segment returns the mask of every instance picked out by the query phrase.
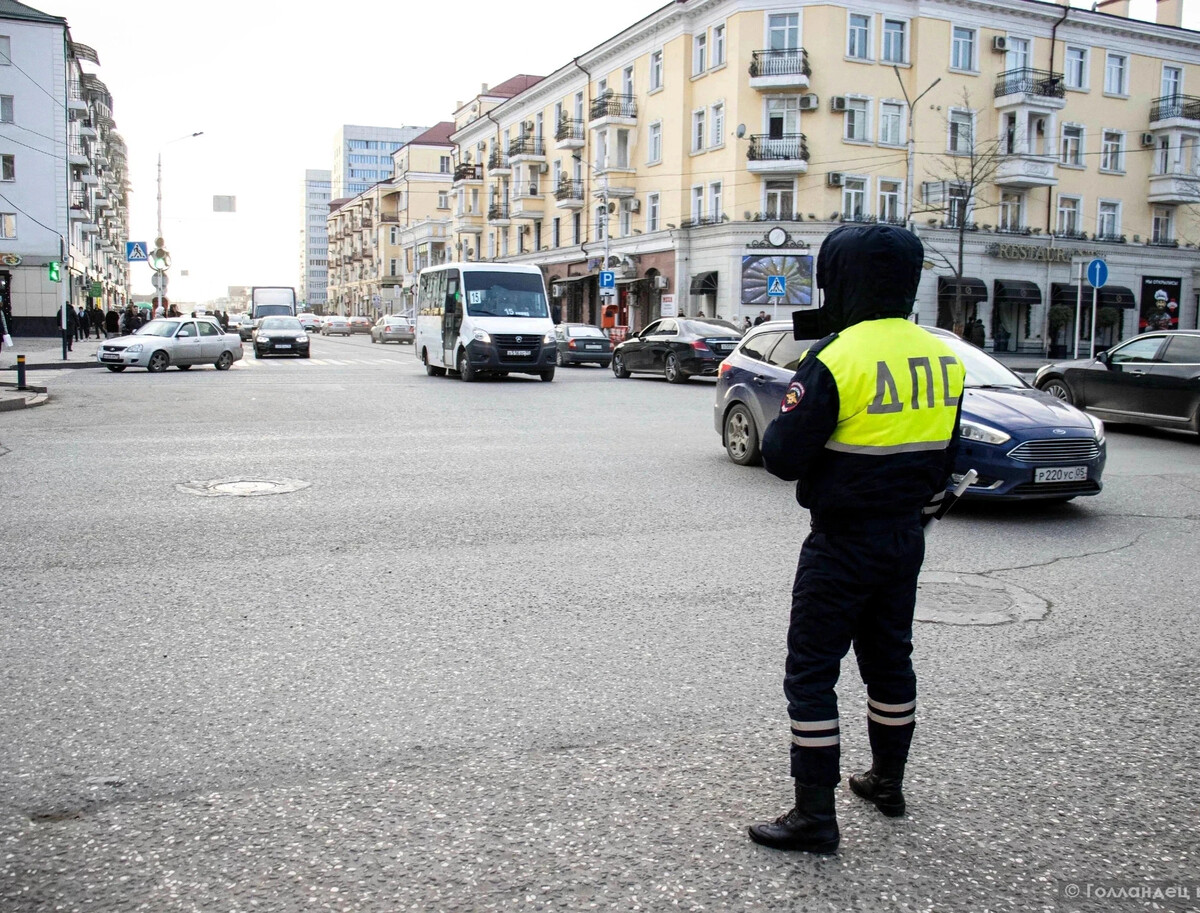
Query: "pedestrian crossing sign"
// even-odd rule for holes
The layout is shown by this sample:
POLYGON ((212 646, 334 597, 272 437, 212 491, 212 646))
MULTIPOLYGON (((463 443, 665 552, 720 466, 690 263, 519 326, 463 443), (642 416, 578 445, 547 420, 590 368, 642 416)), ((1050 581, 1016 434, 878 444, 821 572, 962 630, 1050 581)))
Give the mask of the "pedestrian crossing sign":
POLYGON ((770 298, 786 298, 786 277, 781 275, 768 276, 767 296, 770 298))
POLYGON ((144 242, 126 242, 126 256, 127 262, 148 262, 148 255, 147 244, 144 242))

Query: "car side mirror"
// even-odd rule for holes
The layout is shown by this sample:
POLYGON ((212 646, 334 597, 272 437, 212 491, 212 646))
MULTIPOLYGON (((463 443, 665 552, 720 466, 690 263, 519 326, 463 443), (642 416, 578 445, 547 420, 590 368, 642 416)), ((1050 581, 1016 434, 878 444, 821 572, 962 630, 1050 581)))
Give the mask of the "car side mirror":
POLYGON ((1097 354, 1096 357, 1097 361, 1101 362, 1106 366, 1110 366, 1111 358, 1109 351, 1104 351, 1097 354))

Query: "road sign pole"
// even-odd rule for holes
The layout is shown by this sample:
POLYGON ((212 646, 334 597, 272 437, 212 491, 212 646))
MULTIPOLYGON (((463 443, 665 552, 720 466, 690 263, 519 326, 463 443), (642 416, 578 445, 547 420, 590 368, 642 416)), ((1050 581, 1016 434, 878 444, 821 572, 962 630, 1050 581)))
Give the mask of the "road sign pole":
POLYGON ((1096 330, 1097 306, 1098 296, 1098 287, 1093 286, 1091 321, 1091 335, 1089 351, 1089 359, 1095 358, 1096 330))
POLYGON ((1076 316, 1075 314, 1074 350, 1073 359, 1079 359, 1079 334, 1082 311, 1082 286, 1084 279, 1084 265, 1080 261, 1077 289, 1076 316))

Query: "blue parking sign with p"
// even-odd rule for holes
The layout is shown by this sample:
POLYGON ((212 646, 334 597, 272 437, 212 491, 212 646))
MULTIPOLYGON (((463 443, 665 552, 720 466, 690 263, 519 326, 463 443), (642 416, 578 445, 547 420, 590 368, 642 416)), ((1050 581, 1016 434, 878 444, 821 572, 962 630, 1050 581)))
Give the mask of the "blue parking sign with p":
POLYGON ((615 271, 609 270, 604 270, 599 273, 599 288, 604 289, 615 289, 615 271))
POLYGON ((786 298, 786 277, 781 275, 768 276, 767 296, 770 298, 786 298))
POLYGON ((126 242, 126 256, 127 262, 144 262, 148 261, 148 251, 146 242, 131 242, 126 242))

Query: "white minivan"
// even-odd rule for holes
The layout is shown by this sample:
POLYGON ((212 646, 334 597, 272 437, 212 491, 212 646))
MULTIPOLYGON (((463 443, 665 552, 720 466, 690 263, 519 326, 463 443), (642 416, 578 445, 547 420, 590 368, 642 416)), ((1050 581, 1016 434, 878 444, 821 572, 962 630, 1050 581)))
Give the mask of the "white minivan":
POLYGON ((457 262, 423 269, 419 275, 415 351, 429 375, 444 375, 447 370, 456 372, 463 381, 470 381, 483 374, 506 375, 510 373, 536 374, 544 381, 554 380, 556 348, 543 278, 539 268, 532 266, 474 262, 457 262))

